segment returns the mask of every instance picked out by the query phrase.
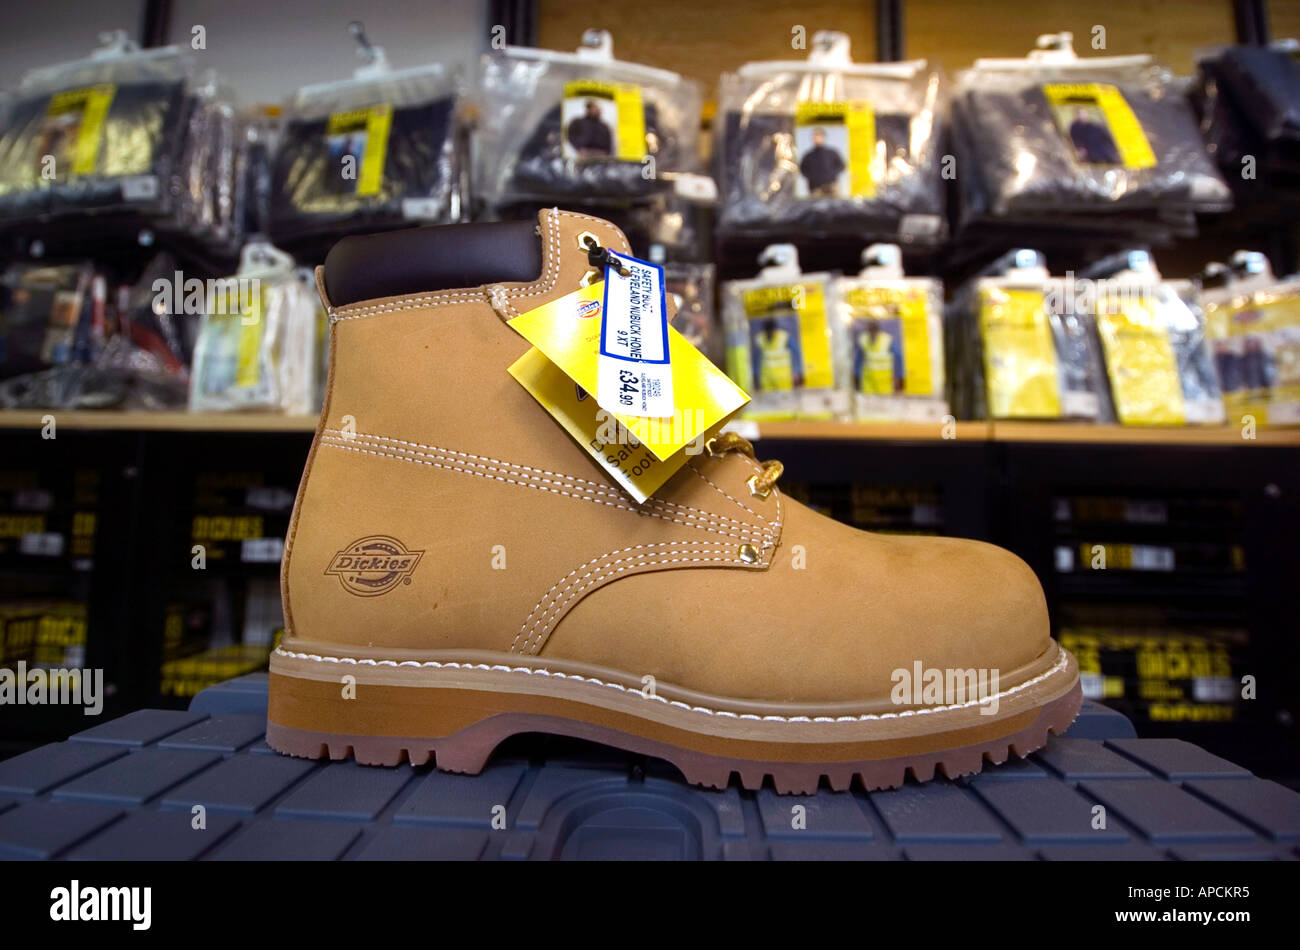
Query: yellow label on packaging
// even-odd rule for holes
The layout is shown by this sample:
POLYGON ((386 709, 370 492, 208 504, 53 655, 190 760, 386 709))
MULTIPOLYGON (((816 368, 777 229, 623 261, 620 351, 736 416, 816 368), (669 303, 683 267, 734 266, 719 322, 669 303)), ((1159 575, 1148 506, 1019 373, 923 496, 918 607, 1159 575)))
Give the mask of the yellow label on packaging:
MULTIPOLYGON (((613 479, 640 503, 645 501, 685 463, 687 449, 683 449, 668 461, 660 460, 611 415, 600 408, 594 397, 576 383, 538 348, 534 347, 508 368, 510 373, 606 471, 613 479)), ((695 447, 702 447, 702 440, 697 440, 695 447)))
POLYGON ((826 311, 824 284, 817 282, 802 282, 797 284, 757 288, 744 292, 742 299, 745 314, 749 320, 761 324, 756 335, 751 328, 751 335, 761 355, 761 362, 757 372, 759 389, 763 391, 786 391, 797 388, 830 388, 834 386, 834 370, 831 352, 831 330, 826 311))
MULTIPOLYGON (((883 175, 884 154, 880 154, 877 168, 875 114, 870 103, 863 101, 830 102, 800 102, 796 104, 796 127, 821 127, 824 131, 840 126, 844 131, 843 142, 832 141, 829 135, 823 147, 847 150, 847 165, 850 177, 850 197, 875 197, 875 181, 883 175)), ((804 155, 812 143, 801 143, 800 151, 804 155)))
MULTIPOLYGON (((681 466, 680 450, 720 424, 748 401, 749 397, 674 328, 668 327, 675 413, 673 417, 656 418, 606 413, 602 418, 611 417, 619 422, 662 463, 679 456, 675 467, 681 466)), ((512 319, 508 323, 588 394, 598 391, 598 364, 604 282, 599 281, 512 319)))
POLYGON ((1059 418, 1062 412, 1059 386, 1057 358, 1043 292, 1038 290, 990 288, 981 292, 980 323, 989 417, 1005 419, 1020 418, 1059 418))
POLYGON ((641 161, 647 156, 644 108, 640 87, 632 84, 613 83, 591 79, 584 79, 566 82, 563 92, 564 99, 587 99, 606 100, 613 103, 617 116, 614 129, 616 139, 611 157, 622 160, 641 161))
POLYGON ((1157 160, 1143 129, 1122 93, 1114 85, 1101 83, 1056 83, 1044 85, 1043 90, 1061 131, 1071 142, 1080 161, 1099 164, 1121 164, 1127 168, 1142 169, 1155 167, 1157 160), (1112 152, 1108 137, 1115 148, 1112 152))
POLYGON ((239 315, 239 342, 237 362, 236 385, 242 388, 257 386, 261 378, 260 351, 264 331, 262 294, 260 291, 250 296, 247 311, 239 315))
POLYGON ((393 109, 390 104, 377 104, 368 107, 330 114, 327 124, 327 137, 331 139, 338 137, 343 150, 342 154, 359 161, 359 166, 352 170, 356 177, 356 196, 377 195, 382 184, 393 109))
POLYGON ((1149 425, 1180 425, 1186 422, 1183 397, 1176 356, 1166 327, 1150 306, 1138 301, 1126 303, 1122 309, 1109 313, 1104 301, 1099 301, 1097 323, 1118 420, 1124 424, 1149 425))
POLYGON ((257 291, 245 295, 233 289, 213 298, 210 311, 205 318, 220 334, 223 344, 220 349, 235 356, 234 385, 240 388, 256 387, 261 382, 261 346, 265 328, 263 317, 264 311, 263 290, 259 287, 257 291))
POLYGON ((900 349, 903 367, 902 393, 911 396, 934 395, 928 303, 926 292, 892 287, 850 287, 845 294, 845 302, 849 310, 850 326, 855 352, 861 354, 854 384, 858 391, 867 394, 895 394, 892 354, 895 334, 901 335, 900 349), (886 354, 890 358, 887 368, 884 359, 886 354), (873 325, 877 332, 872 336, 873 325))
POLYGON ((71 152, 71 176, 95 173, 97 166, 105 119, 115 93, 115 86, 111 84, 102 84, 92 87, 67 91, 52 95, 46 114, 48 118, 56 120, 60 131, 71 131, 74 137, 71 152))

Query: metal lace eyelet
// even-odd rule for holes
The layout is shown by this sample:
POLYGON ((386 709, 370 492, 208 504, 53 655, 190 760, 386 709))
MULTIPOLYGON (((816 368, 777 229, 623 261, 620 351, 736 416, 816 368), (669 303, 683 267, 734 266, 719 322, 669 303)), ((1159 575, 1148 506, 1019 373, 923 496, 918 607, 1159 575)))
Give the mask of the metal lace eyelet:
POLYGON ((747 485, 752 496, 756 497, 762 500, 766 499, 771 493, 771 488, 758 488, 757 481, 760 475, 756 473, 747 480, 747 485))
POLYGON ((739 546, 738 551, 738 555, 742 561, 748 564, 753 564, 758 562, 760 558, 759 551, 751 544, 746 543, 739 546))
POLYGON ((709 456, 716 458, 722 457, 725 453, 716 450, 717 437, 712 437, 705 441, 705 449, 709 456))
POLYGON ((597 249, 601 246, 598 238, 593 232, 587 231, 583 231, 577 237, 577 243, 579 247, 585 251, 589 251, 597 249))

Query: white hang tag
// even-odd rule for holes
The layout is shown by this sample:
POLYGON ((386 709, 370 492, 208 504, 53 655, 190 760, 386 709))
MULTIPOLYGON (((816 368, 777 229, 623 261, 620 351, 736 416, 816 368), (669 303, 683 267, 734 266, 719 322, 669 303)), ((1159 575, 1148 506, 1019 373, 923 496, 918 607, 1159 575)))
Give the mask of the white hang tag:
POLYGON ((669 353, 668 319, 663 270, 661 266, 627 256, 606 252, 624 266, 625 274, 606 263, 596 399, 599 406, 612 413, 649 417, 671 417, 674 413, 672 370, 669 353))

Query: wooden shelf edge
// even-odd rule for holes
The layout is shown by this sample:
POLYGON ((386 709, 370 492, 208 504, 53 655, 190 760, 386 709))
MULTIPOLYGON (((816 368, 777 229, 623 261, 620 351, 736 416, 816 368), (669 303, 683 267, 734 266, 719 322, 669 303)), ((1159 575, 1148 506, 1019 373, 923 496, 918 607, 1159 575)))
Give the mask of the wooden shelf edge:
POLYGON ((317 422, 317 415, 282 415, 266 413, 209 413, 129 411, 2 410, 0 414, 0 430, 40 430, 45 426, 47 417, 52 417, 57 428, 80 430, 231 432, 314 432, 317 422))
MULTIPOLYGON (((794 420, 742 422, 737 426, 751 431, 757 425, 759 439, 803 441, 954 442, 988 441, 1055 444, 1079 444, 1213 446, 1263 445, 1300 447, 1300 429, 1258 429, 1253 440, 1244 438, 1239 428, 1227 426, 1137 427, 1069 423, 958 421, 952 429, 939 422, 862 423, 794 420)), ((281 415, 262 413, 227 413, 23 410, 4 410, 0 412, 0 430, 41 430, 50 415, 58 427, 73 430, 210 432, 264 432, 313 433, 317 423, 316 415, 281 415)))
POLYGON ((1249 446, 1257 444, 1291 446, 1300 446, 1300 429, 1262 428, 1255 431, 1253 440, 1246 438, 1238 426, 1126 426, 1115 424, 1094 425, 1078 423, 1030 422, 993 422, 991 439, 1000 442, 1069 443, 1088 444, 1129 444, 1196 446, 1249 446))

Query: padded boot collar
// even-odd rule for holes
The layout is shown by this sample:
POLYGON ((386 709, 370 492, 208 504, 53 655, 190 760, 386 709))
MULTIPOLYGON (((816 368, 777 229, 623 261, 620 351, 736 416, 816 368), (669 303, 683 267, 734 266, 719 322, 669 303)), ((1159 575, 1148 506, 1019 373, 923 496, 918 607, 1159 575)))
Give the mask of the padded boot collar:
POLYGON ((600 218, 558 209, 541 210, 538 225, 510 223, 508 231, 492 231, 474 242, 473 261, 423 267, 415 253, 402 249, 400 267, 383 262, 385 248, 403 245, 388 242, 418 234, 422 254, 462 255, 453 239, 474 234, 478 228, 495 229, 496 225, 471 225, 421 229, 345 239, 332 250, 324 266, 316 268, 317 285, 332 320, 367 318, 410 309, 477 301, 489 304, 506 320, 576 290, 588 267, 588 256, 580 240, 590 232, 602 246, 630 254, 629 242, 617 228, 600 218), (439 279, 481 280, 447 287, 428 285, 435 273, 439 279), (520 253, 520 260, 498 262, 492 271, 491 257, 520 253), (384 276, 372 278, 363 273, 368 266, 384 276), (357 297, 363 291, 376 295, 357 297), (526 241, 521 227, 530 232, 526 241))
POLYGON ((379 298, 427 293, 511 281, 534 282, 542 272, 542 246, 537 226, 530 221, 426 227, 344 238, 332 247, 324 264, 323 280, 331 301, 338 306, 379 298))

